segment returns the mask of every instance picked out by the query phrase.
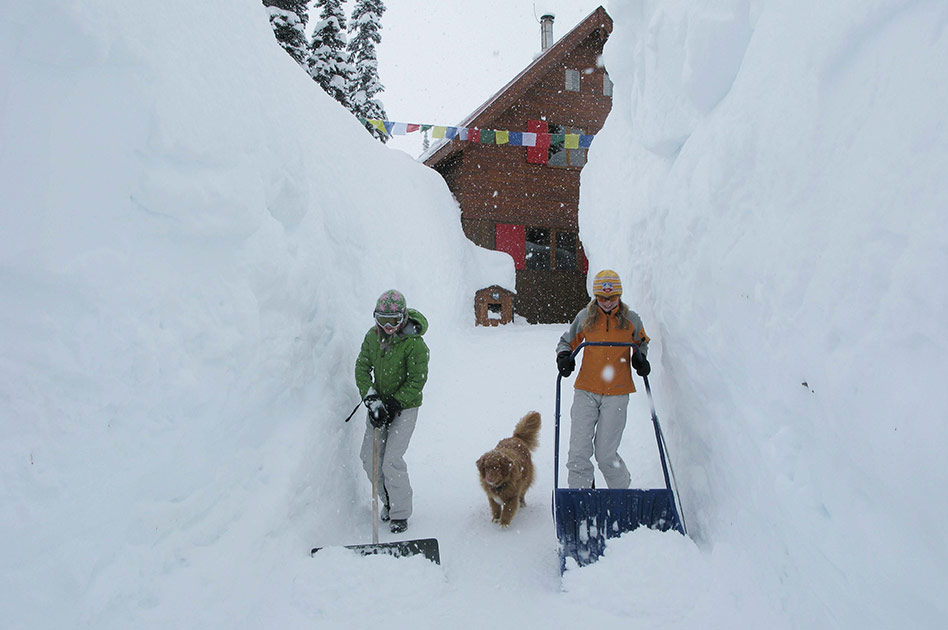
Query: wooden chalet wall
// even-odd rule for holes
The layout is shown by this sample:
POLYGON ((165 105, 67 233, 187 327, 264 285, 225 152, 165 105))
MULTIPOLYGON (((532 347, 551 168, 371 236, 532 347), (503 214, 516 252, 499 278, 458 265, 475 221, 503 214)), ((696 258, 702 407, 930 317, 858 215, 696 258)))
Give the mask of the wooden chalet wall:
MULTIPOLYGON (((497 250, 498 225, 517 226, 521 229, 542 228, 550 231, 551 261, 556 260, 556 231, 573 234, 579 251, 574 269, 557 269, 552 261, 548 269, 529 269, 521 260, 516 273, 515 311, 532 323, 568 322, 587 303, 585 258, 578 240, 578 210, 581 166, 555 166, 527 162, 528 147, 492 145, 453 141, 447 150, 436 152, 426 163, 440 172, 460 205, 462 226, 467 237, 479 246, 497 250)), ((599 133, 612 105, 611 95, 604 94, 604 84, 610 81, 598 62, 612 22, 601 8, 587 19, 603 25, 590 27, 572 42, 567 52, 559 51, 555 62, 542 64, 540 58, 514 82, 523 93, 484 120, 473 117, 479 128, 528 131, 528 121, 539 121, 581 130, 585 134, 599 133), (566 70, 579 71, 581 89, 577 92, 566 89, 566 70)))

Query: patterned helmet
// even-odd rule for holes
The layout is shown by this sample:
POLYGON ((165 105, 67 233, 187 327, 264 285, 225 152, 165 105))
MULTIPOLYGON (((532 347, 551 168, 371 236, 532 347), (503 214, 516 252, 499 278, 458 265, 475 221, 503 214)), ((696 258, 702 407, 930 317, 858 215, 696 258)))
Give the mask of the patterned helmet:
POLYGON ((404 315, 407 310, 406 301, 404 295, 395 289, 386 291, 378 298, 375 309, 375 314, 390 315, 404 315))

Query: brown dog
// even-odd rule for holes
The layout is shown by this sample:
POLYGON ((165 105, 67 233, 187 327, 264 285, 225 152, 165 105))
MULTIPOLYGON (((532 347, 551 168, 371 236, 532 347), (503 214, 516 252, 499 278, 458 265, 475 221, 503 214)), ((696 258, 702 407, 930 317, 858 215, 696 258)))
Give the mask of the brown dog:
POLYGON ((539 412, 532 411, 523 416, 516 426, 512 437, 501 440, 494 449, 481 456, 476 462, 480 475, 480 482, 488 498, 493 522, 499 522, 502 527, 507 527, 520 506, 525 506, 524 496, 533 481, 534 473, 531 451, 536 449, 541 420, 539 412))

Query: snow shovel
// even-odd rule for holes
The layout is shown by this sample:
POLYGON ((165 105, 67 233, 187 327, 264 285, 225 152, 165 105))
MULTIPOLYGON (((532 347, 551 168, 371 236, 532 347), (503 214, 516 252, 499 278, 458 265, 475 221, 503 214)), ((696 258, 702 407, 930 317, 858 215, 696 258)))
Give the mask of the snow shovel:
MULTIPOLYGON (((372 544, 348 545, 344 547, 353 550, 364 556, 384 554, 400 558, 422 554, 430 561, 440 565, 440 554, 438 540, 433 538, 379 543, 378 485, 378 474, 379 428, 375 426, 373 440, 372 509, 373 516, 372 529, 372 544)), ((311 556, 315 555, 323 547, 316 547, 311 550, 311 556)))
MULTIPOLYGON (((655 409, 647 376, 643 378, 651 409, 651 414, 663 470, 666 487, 657 489, 576 489, 558 488, 560 420, 560 403, 562 375, 558 375, 556 386, 554 480, 553 509, 557 535, 559 541, 560 573, 565 572, 567 556, 573 558, 580 567, 595 563, 604 552, 606 541, 643 526, 662 531, 674 530, 682 534, 686 533, 669 477, 669 468, 666 461, 663 437, 655 409)), ((626 346, 638 352, 636 344, 616 342, 583 342, 572 352, 571 359, 585 346, 626 346)))

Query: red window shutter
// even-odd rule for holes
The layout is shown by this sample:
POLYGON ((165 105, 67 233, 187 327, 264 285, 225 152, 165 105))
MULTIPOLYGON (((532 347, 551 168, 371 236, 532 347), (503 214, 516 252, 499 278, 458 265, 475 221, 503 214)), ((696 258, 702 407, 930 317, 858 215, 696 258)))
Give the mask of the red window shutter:
POLYGON ((525 229, 523 225, 507 224, 497 223, 495 227, 495 250, 505 252, 512 256, 515 264, 515 269, 520 270, 525 269, 525 229))
POLYGON ((527 120, 527 131, 537 134, 536 146, 532 147, 527 147, 527 163, 547 164, 549 155, 548 151, 550 142, 550 137, 548 131, 548 126, 547 121, 527 120))
POLYGON ((588 273, 588 269, 589 265, 588 260, 585 254, 584 249, 580 241, 578 245, 579 261, 579 267, 584 273, 588 273))

